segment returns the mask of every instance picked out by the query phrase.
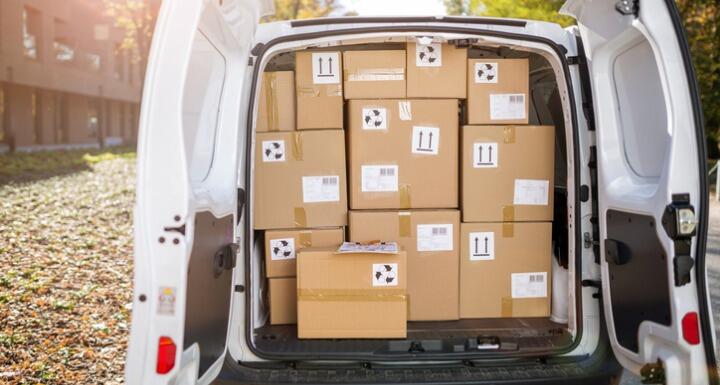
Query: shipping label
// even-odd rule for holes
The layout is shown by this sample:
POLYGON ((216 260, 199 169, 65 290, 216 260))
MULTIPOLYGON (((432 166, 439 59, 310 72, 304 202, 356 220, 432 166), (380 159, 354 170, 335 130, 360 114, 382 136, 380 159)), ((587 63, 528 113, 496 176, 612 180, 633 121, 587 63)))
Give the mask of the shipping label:
POLYGON ((416 67, 438 67, 442 66, 442 44, 438 43, 434 43, 426 44, 417 43, 415 47, 416 47, 416 67))
POLYGON ((399 250, 398 246, 396 242, 345 242, 338 248, 338 253, 359 253, 382 254, 397 254, 399 250))
POLYGON ((329 202, 338 202, 340 199, 340 180, 338 175, 327 175, 325 176, 306 176, 302 178, 303 190, 303 203, 329 202))
POLYGON ((438 127, 420 126, 413 126, 411 152, 417 154, 437 155, 438 154, 440 134, 438 127))
POLYGON ((312 60, 313 82, 315 84, 340 84, 340 68, 339 52, 318 52, 316 53, 312 53, 312 60))
POLYGON ((362 108, 362 126, 364 130, 385 130, 388 128, 387 113, 387 109, 378 107, 379 108, 368 107, 370 108, 362 108))
POLYGON ((469 260, 474 261, 480 261, 493 260, 495 259, 494 248, 494 232, 471 232, 469 235, 469 260))
POLYGON ((269 244, 271 255, 271 260, 287 260, 296 258, 295 242, 294 238, 280 238, 276 239, 270 239, 269 244))
POLYGON ((549 180, 544 180, 516 179, 514 185, 514 193, 513 204, 518 205, 548 205, 549 195, 549 180))
POLYGON ((474 77, 475 83, 498 83, 498 62, 476 62, 474 69, 474 77))
POLYGON ((453 224, 422 224, 416 226, 417 246, 417 251, 453 251, 453 224))
POLYGON ((283 162, 286 160, 285 153, 285 144, 284 140, 271 140, 269 141, 262 141, 262 158, 263 162, 283 162))
POLYGON ((373 287, 378 287, 398 286, 398 263, 380 263, 378 264, 373 264, 372 277, 373 287))
POLYGON ((361 192, 398 192, 398 165, 363 165, 361 168, 361 192))
POLYGON ((473 168, 498 168, 498 142, 477 142, 473 144, 473 168))
POLYGON ((532 272, 528 273, 515 273, 511 274, 511 292, 512 298, 540 298, 547 297, 547 272, 532 272))
POLYGON ((490 94, 490 120, 509 120, 526 119, 525 94, 490 94))

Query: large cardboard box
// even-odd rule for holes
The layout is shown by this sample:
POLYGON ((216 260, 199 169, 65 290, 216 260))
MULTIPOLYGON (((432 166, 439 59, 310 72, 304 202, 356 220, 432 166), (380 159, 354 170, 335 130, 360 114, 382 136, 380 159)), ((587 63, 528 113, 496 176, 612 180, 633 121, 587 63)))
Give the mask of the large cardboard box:
POLYGON ((347 215, 345 147, 344 132, 340 130, 261 133, 256 134, 256 150, 254 167, 254 229, 281 229, 294 228, 337 227, 345 225, 347 215))
POLYGON ((554 148, 555 136, 553 126, 465 126, 462 130, 462 217, 463 222, 549 221, 553 219, 554 148))
POLYGON ((407 80, 407 98, 450 98, 465 99, 467 94, 467 48, 457 48, 453 45, 441 43, 422 44, 416 43, 408 43, 406 52, 407 80))
POLYGON ((296 259, 297 253, 301 248, 312 247, 338 247, 344 242, 344 233, 342 228, 326 228, 322 229, 297 229, 267 230, 265 233, 265 254, 266 276, 269 278, 288 277, 292 277, 296 276, 296 259))
POLYGON ((406 255, 404 251, 394 254, 356 253, 346 254, 338 254, 334 248, 307 248, 300 251, 298 260, 297 280, 298 284, 298 337, 306 339, 315 338, 406 338, 407 309, 406 288, 407 279, 406 266, 406 255))
POLYGON ((371 211, 349 211, 349 224, 350 242, 369 242, 375 240, 387 240, 396 241, 407 252, 407 273, 408 319, 414 321, 457 320, 459 316, 459 232, 460 214, 458 210, 371 211))
POLYGON ((344 99, 383 98, 405 98, 406 94, 405 59, 405 50, 374 50, 372 51, 345 51, 343 55, 344 81, 344 99))
POLYGON ((279 131, 293 131, 295 128, 295 80, 293 71, 279 71, 275 72, 263 72, 263 79, 258 104, 259 103, 256 127, 256 132, 279 131))
POLYGON ((461 223, 460 286, 460 318, 468 318, 548 317, 550 313, 551 273, 551 222, 527 222, 525 223, 461 223))
POLYGON ((527 59, 488 59, 472 59, 468 61, 468 68, 467 115, 469 124, 527 124, 529 112, 529 65, 527 59))
POLYGON ((458 201, 458 103, 456 99, 433 100, 402 100, 350 100, 348 109, 349 133, 349 171, 351 179, 350 205, 352 209, 456 208, 458 201))
POLYGON ((287 324, 293 324, 297 323, 297 307, 296 278, 273 278, 269 280, 269 292, 270 318, 270 324, 274 325, 287 324))
POLYGON ((296 75, 297 115, 296 126, 298 130, 311 129, 343 129, 343 117, 342 60, 342 54, 338 51, 301 51, 296 53, 296 75))

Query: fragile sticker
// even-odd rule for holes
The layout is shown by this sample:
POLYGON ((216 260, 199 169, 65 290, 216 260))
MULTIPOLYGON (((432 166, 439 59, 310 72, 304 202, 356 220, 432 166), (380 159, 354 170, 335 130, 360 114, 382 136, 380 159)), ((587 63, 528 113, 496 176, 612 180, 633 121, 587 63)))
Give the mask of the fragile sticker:
POLYGON ((474 68, 474 77, 475 83, 498 83, 498 62, 476 62, 474 68))
POLYGON ((490 94, 490 120, 511 120, 526 119, 525 94, 490 94))
POLYGON ((303 192, 303 203, 329 202, 338 202, 340 199, 340 183, 339 176, 335 175, 329 175, 325 176, 306 176, 302 178, 303 192))
POLYGON ((453 224, 422 224, 416 226, 417 246, 417 251, 453 251, 453 224))
POLYGON ((511 273, 511 292, 512 298, 540 298, 547 297, 547 272, 532 272, 528 273, 511 273))
POLYGON ((295 242, 294 238, 280 238, 276 239, 271 239, 269 243, 270 244, 271 260, 287 260, 296 258, 295 246, 295 242))
POLYGON ((416 49, 416 66, 421 67, 438 67, 442 66, 442 44, 438 43, 423 44, 419 43, 415 45, 416 49))
POLYGON ((174 315, 175 311, 176 297, 176 288, 172 287, 160 287, 159 290, 158 300, 157 315, 166 315, 170 316, 174 315))
POLYGON ((387 108, 362 108, 362 126, 364 130, 383 130, 387 129, 388 125, 387 118, 387 108))
POLYGON ((361 168, 361 192, 398 192, 398 165, 363 165, 361 168))
POLYGON ((438 127, 422 126, 413 126, 411 152, 417 154, 422 154, 437 155, 439 146, 440 133, 438 127))
POLYGON ((340 84, 340 68, 339 52, 317 52, 312 54, 312 60, 313 82, 315 84, 340 84))
POLYGON ((410 101, 399 101, 398 104, 399 115, 399 119, 403 121, 407 121, 412 120, 412 116, 411 103, 410 101))
POLYGON ((263 162, 283 162, 286 160, 285 153, 285 144, 284 140, 272 140, 270 141, 262 141, 262 158, 263 162))
POLYGON ((379 264, 373 264, 372 286, 378 287, 398 286, 398 263, 381 263, 379 264))
POLYGON ((494 247, 494 232, 471 232, 469 235, 469 259, 473 261, 495 260, 494 247))
POLYGON ((549 180, 515 179, 513 205, 548 205, 549 195, 549 180))
POLYGON ((498 142, 477 142, 473 144, 473 168, 498 168, 498 142))

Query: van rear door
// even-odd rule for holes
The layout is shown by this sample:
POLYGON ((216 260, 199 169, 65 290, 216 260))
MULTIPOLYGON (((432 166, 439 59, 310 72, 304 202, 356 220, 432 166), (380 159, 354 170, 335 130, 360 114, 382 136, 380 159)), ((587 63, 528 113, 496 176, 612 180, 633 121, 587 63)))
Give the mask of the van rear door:
POLYGON ((643 376, 649 383, 690 384, 717 383, 713 330, 707 292, 705 261, 708 207, 703 123, 693 69, 678 12, 672 0, 630 0, 610 1, 568 0, 561 11, 576 18, 586 55, 595 116, 597 180, 599 211, 602 287, 602 301, 611 344, 620 364, 643 376))
POLYGON ((245 194, 238 194, 239 149, 244 138, 239 130, 249 51, 259 17, 273 9, 271 0, 164 0, 155 32, 145 82, 139 134, 136 207, 135 212, 135 269, 131 332, 126 368, 126 383, 131 384, 207 384, 217 377, 223 364, 231 307, 232 273, 240 240, 235 235, 235 225, 244 218, 238 218, 238 202, 245 194))

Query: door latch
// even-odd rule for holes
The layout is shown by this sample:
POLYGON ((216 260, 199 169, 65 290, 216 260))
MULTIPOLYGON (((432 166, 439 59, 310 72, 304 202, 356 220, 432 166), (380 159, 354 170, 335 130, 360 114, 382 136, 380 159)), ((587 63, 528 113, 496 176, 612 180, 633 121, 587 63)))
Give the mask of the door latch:
POLYGON ((213 256, 213 272, 215 278, 219 277, 225 270, 229 270, 233 269, 236 265, 236 257, 238 246, 236 243, 229 243, 220 248, 213 256))
POLYGON ((640 372, 641 378, 643 384, 665 384, 666 380, 664 368, 662 361, 658 359, 657 363, 650 363, 646 364, 642 367, 640 372))
POLYGON ((662 218, 662 224, 669 238, 673 239, 674 247, 674 256, 673 260, 674 274, 675 286, 682 286, 691 282, 691 270, 694 265, 694 261, 691 254, 692 237, 696 235, 698 219, 696 217, 694 208, 691 204, 689 194, 673 194, 672 198, 673 200, 666 208, 662 218))

